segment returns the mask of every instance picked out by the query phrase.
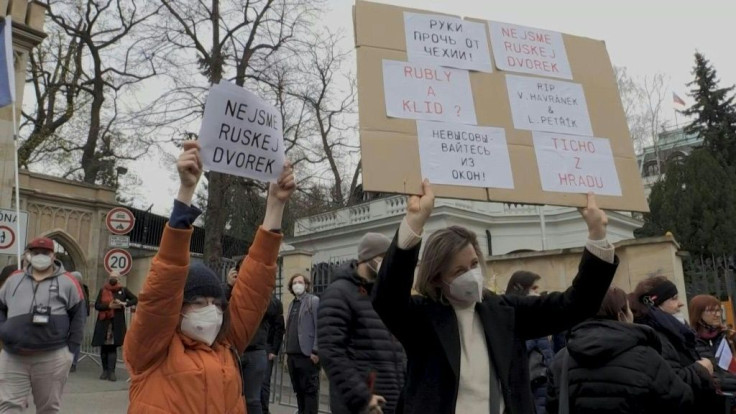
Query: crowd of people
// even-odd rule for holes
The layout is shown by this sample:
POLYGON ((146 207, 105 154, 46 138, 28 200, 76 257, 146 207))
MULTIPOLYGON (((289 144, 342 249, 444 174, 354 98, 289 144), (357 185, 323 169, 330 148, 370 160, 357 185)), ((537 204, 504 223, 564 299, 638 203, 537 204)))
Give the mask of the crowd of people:
MULTIPOLYGON (((362 236, 355 259, 334 272, 330 285, 319 297, 312 293, 308 274, 291 274, 287 287, 293 298, 286 311, 274 291, 284 209, 296 187, 292 168, 287 162, 279 180, 270 184, 263 220, 245 257, 228 273, 225 284, 210 267, 190 261, 189 247, 195 221, 202 212, 191 203, 203 169, 197 142, 190 141, 177 161, 180 188, 158 250, 138 297, 124 286, 118 273, 109 274, 94 303, 96 318, 91 345, 100 348, 101 380, 115 381, 119 347, 130 377, 129 413, 268 413, 272 368, 283 351, 300 414, 316 414, 319 409, 321 371, 329 381, 330 410, 335 414, 452 413, 464 414, 621 413, 728 413, 736 386, 736 363, 724 364, 724 355, 734 354, 734 332, 723 326, 721 302, 713 296, 698 295, 689 302, 689 322, 681 316, 682 302, 675 284, 662 275, 642 280, 631 293, 610 286, 619 263, 613 247, 606 239, 607 218, 591 194, 581 214, 588 231, 576 278, 565 292, 540 292, 541 275, 522 270, 512 274, 504 295, 485 289, 485 260, 475 234, 460 226, 434 229, 421 250, 424 228, 434 208, 433 188, 425 180, 422 195, 409 197, 406 214, 391 239, 373 232, 362 236), (125 308, 136 307, 136 315, 126 327, 125 308)), ((77 363, 86 319, 91 311, 89 293, 80 274, 69 273, 55 256, 53 241, 42 237, 30 241, 20 270, 5 268, 0 278, 0 413, 23 413, 31 395, 38 413, 59 413, 64 385, 77 363)))

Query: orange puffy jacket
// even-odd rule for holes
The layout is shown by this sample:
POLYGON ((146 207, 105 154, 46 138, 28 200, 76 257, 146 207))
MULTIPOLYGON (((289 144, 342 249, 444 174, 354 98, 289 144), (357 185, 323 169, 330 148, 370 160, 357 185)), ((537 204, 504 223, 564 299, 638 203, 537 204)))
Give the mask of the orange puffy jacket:
POLYGON ((270 299, 275 282, 276 262, 282 235, 259 228, 233 289, 229 307, 231 327, 224 341, 216 343, 211 347, 188 338, 179 331, 180 315, 183 302, 183 293, 189 266, 191 229, 175 229, 166 225, 159 251, 154 258, 144 285, 140 293, 136 313, 124 342, 124 359, 131 375, 129 413, 215 414, 246 413, 240 373, 231 346, 240 356, 257 330, 270 299))

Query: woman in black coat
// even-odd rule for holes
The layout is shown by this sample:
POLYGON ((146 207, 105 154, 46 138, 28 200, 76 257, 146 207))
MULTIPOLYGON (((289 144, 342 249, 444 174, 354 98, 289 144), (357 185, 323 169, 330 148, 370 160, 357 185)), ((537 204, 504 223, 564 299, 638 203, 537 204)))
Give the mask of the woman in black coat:
POLYGON ((680 308, 685 305, 679 300, 677 287, 664 276, 656 276, 641 281, 630 295, 629 301, 636 323, 644 324, 654 329, 662 344, 662 355, 679 377, 692 388, 695 400, 695 412, 701 413, 721 413, 724 409, 723 400, 717 397, 712 376, 714 371, 712 362, 698 354, 696 346, 696 339, 695 332, 681 320, 680 308))
POLYGON ((96 323, 91 346, 100 346, 101 360, 103 371, 99 379, 103 380, 116 381, 116 374, 117 348, 122 346, 126 333, 125 308, 136 305, 138 300, 129 290, 120 284, 119 280, 120 276, 117 272, 113 272, 104 287, 100 291, 94 306, 98 313, 98 319, 96 323))
POLYGON ((419 253, 420 235, 434 205, 434 198, 429 183, 424 181, 422 197, 412 196, 408 203, 407 214, 382 264, 374 291, 374 307, 388 328, 404 346, 408 360, 407 382, 404 388, 404 411, 408 414, 448 413, 469 414, 497 414, 505 412, 516 414, 530 414, 534 412, 527 362, 525 341, 564 330, 595 314, 616 270, 613 249, 605 240, 607 219, 605 213, 596 206, 592 194, 588 200, 588 207, 581 210, 589 231, 589 241, 581 260, 578 275, 565 293, 551 293, 543 297, 500 296, 484 289, 483 258, 475 234, 461 227, 455 226, 435 231, 428 241, 417 277, 416 289, 420 295, 412 296, 411 289, 419 253))
POLYGON ((550 370, 550 384, 548 388, 547 413, 558 414, 562 369, 568 369, 568 393, 569 409, 571 414, 604 413, 666 413, 671 414, 693 412, 693 390, 681 379, 661 356, 661 343, 656 333, 649 326, 634 324, 625 291, 617 288, 610 288, 596 317, 573 328, 568 337, 567 348, 557 354, 550 370), (567 354, 568 366, 563 366, 567 354))

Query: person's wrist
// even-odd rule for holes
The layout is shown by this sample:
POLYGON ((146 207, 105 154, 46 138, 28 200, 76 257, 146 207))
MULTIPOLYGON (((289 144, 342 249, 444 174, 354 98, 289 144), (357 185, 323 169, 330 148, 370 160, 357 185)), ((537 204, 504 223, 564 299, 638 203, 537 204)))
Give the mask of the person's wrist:
POLYGON ((197 186, 188 186, 180 185, 178 193, 177 200, 191 207, 191 204, 197 186))
POLYGON ((591 240, 596 240, 594 241, 602 240, 606 238, 606 231, 605 227, 601 227, 599 228, 593 228, 589 229, 588 238, 591 240))

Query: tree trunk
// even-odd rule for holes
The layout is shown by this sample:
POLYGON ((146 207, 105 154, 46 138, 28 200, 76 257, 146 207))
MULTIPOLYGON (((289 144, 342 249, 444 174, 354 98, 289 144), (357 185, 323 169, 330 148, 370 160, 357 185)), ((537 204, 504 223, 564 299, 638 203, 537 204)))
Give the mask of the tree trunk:
POLYGON ((100 169, 100 164, 95 155, 101 127, 101 112, 104 101, 104 89, 102 83, 102 78, 97 78, 100 80, 95 82, 93 99, 91 107, 90 118, 90 125, 87 139, 83 148, 83 152, 81 162, 84 174, 84 182, 94 184, 100 169))

